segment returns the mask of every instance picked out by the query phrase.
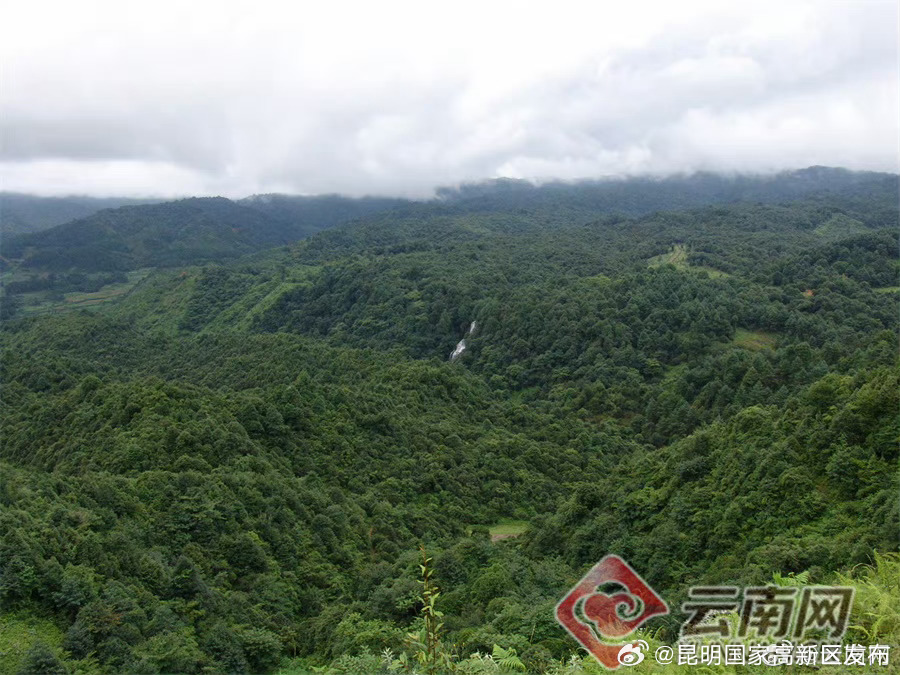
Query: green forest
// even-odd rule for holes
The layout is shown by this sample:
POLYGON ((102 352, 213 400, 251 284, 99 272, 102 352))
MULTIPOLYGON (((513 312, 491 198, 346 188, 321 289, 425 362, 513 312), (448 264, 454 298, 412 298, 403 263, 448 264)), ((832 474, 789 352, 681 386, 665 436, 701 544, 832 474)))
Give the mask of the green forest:
MULTIPOLYGON (((639 634, 653 646, 676 643, 685 615, 678 610, 692 585, 850 585, 857 590, 846 643, 893 645, 889 672, 900 672, 900 274, 897 176, 815 168, 768 178, 723 179, 717 176, 536 186, 504 180, 443 191, 430 201, 265 196, 238 201, 209 199, 125 206, 3 241, 2 420, 0 455, 0 673, 280 674, 513 673, 568 675, 605 672, 555 621, 554 606, 607 553, 620 554, 666 601, 673 612, 649 622, 639 634)), ((648 659, 633 672, 778 673, 778 667, 659 667, 648 659)), ((857 667, 793 667, 788 672, 853 673, 857 667)))

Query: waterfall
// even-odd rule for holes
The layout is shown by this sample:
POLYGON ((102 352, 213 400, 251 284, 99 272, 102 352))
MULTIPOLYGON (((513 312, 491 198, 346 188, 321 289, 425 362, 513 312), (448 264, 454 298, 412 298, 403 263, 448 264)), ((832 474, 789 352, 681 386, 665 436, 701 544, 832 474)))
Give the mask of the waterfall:
POLYGON ((450 356, 450 361, 454 361, 456 359, 465 351, 466 347, 466 339, 461 339, 450 356))
POLYGON ((454 350, 451 354, 449 360, 453 361, 460 357, 467 348, 466 337, 473 335, 477 325, 476 321, 472 321, 463 338, 457 344, 454 350))

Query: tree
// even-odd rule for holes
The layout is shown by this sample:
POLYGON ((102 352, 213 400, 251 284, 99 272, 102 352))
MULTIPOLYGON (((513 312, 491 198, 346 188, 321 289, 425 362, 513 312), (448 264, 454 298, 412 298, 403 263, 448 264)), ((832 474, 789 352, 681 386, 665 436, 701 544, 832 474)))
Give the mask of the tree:
POLYGON ((42 642, 36 642, 27 653, 16 675, 68 675, 69 671, 67 667, 63 664, 49 647, 42 642))

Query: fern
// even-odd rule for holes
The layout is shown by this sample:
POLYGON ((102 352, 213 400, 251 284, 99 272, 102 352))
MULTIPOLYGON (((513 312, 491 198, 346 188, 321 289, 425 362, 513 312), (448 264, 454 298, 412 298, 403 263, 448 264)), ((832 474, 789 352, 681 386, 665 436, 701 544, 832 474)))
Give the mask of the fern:
POLYGON ((773 574, 773 580, 776 585, 784 587, 803 587, 809 585, 809 571, 806 570, 797 574, 789 573, 786 577, 777 572, 773 574))
POLYGON ((900 553, 876 553, 874 566, 859 566, 851 573, 838 575, 839 584, 855 587, 855 597, 850 630, 853 638, 870 643, 876 643, 896 645, 900 643, 900 553))
POLYGON ((518 657, 515 649, 511 648, 507 650, 494 643, 492 656, 493 660, 504 670, 513 670, 523 672, 527 669, 523 663, 518 657))

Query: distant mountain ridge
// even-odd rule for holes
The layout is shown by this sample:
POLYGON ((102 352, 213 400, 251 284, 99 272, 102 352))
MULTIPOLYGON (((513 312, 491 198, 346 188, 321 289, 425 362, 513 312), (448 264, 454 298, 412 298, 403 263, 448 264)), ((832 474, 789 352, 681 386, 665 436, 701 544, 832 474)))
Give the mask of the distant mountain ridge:
POLYGON ((260 250, 295 242, 328 227, 408 203, 404 200, 381 198, 354 199, 340 196, 304 197, 269 195, 234 201, 221 197, 189 198, 162 203, 109 209, 36 233, 7 237, 3 243, 2 254, 5 258, 20 260, 24 269, 56 271, 118 271, 157 266, 167 267, 227 260, 260 250))
POLYGON ((152 198, 148 199, 126 198, 101 198, 82 196, 45 197, 13 192, 0 192, 0 231, 3 235, 24 234, 36 232, 92 215, 100 210, 125 206, 157 203, 165 200, 152 198))
POLYGON ((240 199, 238 203, 284 221, 295 223, 308 236, 320 230, 385 211, 402 208, 412 204, 411 200, 389 197, 369 197, 351 198, 337 194, 309 196, 278 194, 262 194, 240 199))
POLYGON ((766 176, 700 173, 666 178, 635 178, 535 184, 525 181, 502 179, 439 189, 434 200, 421 201, 384 197, 257 195, 234 201, 220 197, 190 198, 154 204, 130 205, 101 211, 37 233, 5 237, 0 254, 25 270, 107 272, 159 266, 168 267, 227 260, 268 248, 292 243, 326 229, 358 221, 377 227, 390 227, 391 222, 443 214, 502 212, 507 218, 526 212, 550 214, 546 224, 586 222, 611 213, 636 216, 658 211, 670 211, 746 201, 768 203, 799 199, 841 198, 849 204, 865 203, 867 212, 884 224, 896 220, 898 175, 817 167, 766 176))
POLYGON ((87 271, 125 270, 151 266, 174 266, 236 257, 259 249, 286 243, 296 238, 290 225, 221 197, 191 198, 151 205, 129 206, 105 210, 84 218, 31 235, 10 238, 4 245, 4 256, 22 259, 24 267, 62 271, 74 268, 87 271))
POLYGON ((699 172, 684 176, 615 178, 577 181, 553 181, 537 184, 522 180, 500 179, 470 183, 437 190, 437 200, 472 210, 507 208, 531 208, 556 207, 563 199, 572 207, 581 207, 596 211, 616 212, 627 215, 642 215, 653 211, 678 210, 721 203, 744 201, 770 203, 812 197, 834 196, 883 199, 889 194, 892 208, 896 208, 896 197, 900 183, 896 174, 815 166, 770 175, 754 174, 725 174, 699 172))

